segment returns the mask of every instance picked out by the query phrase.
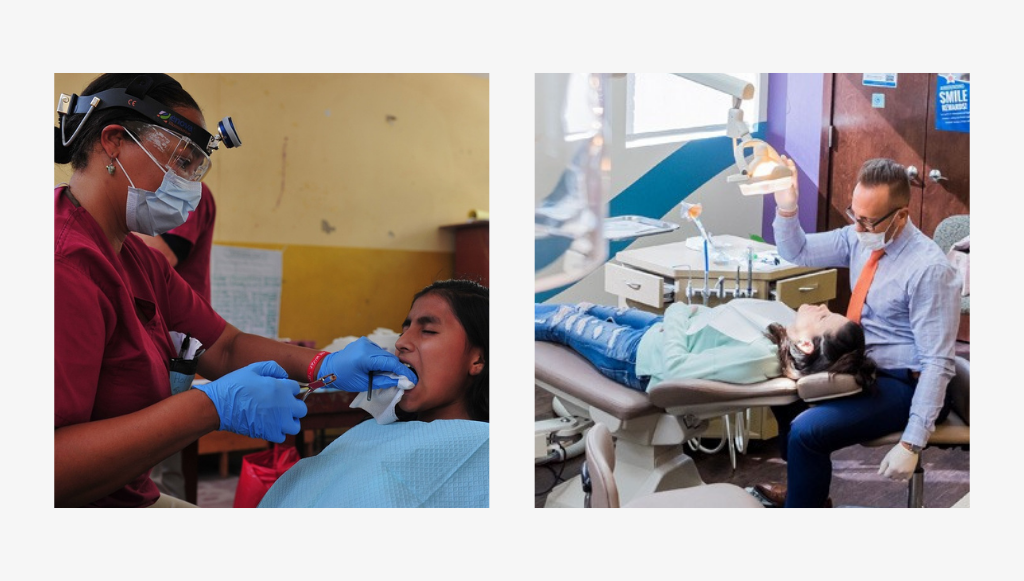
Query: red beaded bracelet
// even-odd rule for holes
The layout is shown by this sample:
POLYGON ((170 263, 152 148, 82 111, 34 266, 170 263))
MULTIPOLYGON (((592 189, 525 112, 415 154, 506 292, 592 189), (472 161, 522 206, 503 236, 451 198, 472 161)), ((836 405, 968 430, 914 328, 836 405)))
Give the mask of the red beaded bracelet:
POLYGON ((307 372, 308 379, 309 383, 315 381, 317 378, 315 374, 316 372, 317 364, 328 355, 331 353, 325 351, 321 351, 315 356, 309 365, 307 372))

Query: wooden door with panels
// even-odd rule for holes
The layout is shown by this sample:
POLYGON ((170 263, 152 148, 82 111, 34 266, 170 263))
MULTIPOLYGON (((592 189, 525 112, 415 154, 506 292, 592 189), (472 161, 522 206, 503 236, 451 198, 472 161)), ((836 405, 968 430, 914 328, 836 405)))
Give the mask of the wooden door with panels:
MULTIPOLYGON (((936 94, 938 77, 936 73, 897 73, 886 87, 866 83, 865 73, 824 74, 824 103, 827 116, 824 137, 821 177, 823 199, 819 199, 818 231, 835 229, 849 224, 844 211, 850 206, 858 172, 864 160, 881 157, 893 158, 912 172, 910 214, 912 222, 930 237, 940 221, 952 214, 969 214, 969 134, 936 129, 936 94)), ((834 312, 845 313, 850 297, 849 273, 846 269, 840 271, 836 297, 829 305, 834 312)))

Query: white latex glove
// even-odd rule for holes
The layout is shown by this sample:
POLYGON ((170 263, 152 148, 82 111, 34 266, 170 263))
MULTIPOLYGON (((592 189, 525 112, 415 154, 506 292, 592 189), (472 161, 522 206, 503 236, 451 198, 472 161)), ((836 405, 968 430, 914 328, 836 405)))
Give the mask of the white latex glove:
POLYGON ((783 154, 782 159, 793 174, 792 185, 789 189, 773 192, 778 209, 788 213, 795 211, 797 209, 798 195, 798 173, 794 162, 783 154))
POLYGON ((911 451, 904 447, 902 443, 897 443, 887 454, 883 459, 877 473, 893 480, 908 480, 916 468, 919 454, 911 451))

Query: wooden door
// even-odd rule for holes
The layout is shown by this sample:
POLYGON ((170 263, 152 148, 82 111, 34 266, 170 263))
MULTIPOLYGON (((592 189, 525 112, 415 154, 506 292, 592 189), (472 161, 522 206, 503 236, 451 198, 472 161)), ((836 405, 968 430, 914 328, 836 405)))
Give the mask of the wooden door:
MULTIPOLYGON (((937 78, 935 73, 898 73, 895 88, 864 85, 864 73, 837 74, 825 75, 826 95, 830 95, 832 136, 827 163, 826 212, 819 211, 819 231, 839 228, 849 223, 844 210, 850 205, 858 171, 866 159, 886 157, 918 170, 918 177, 911 182, 910 218, 927 235, 931 235, 939 221, 949 215, 968 212, 969 188, 969 134, 935 130, 935 94, 937 78), (935 182, 928 178, 928 172, 938 168, 947 179, 935 182)), ((828 304, 833 311, 845 312, 850 296, 849 273, 841 269, 836 298, 828 304)))

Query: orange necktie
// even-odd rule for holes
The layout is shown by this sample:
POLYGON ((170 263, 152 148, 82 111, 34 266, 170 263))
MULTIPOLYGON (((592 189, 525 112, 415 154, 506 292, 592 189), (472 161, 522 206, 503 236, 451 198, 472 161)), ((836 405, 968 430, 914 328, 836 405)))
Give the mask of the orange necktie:
POLYGON ((848 306, 847 317, 854 322, 860 323, 861 314, 868 290, 877 269, 878 261, 884 253, 883 248, 872 252, 861 273, 854 289, 848 306))

